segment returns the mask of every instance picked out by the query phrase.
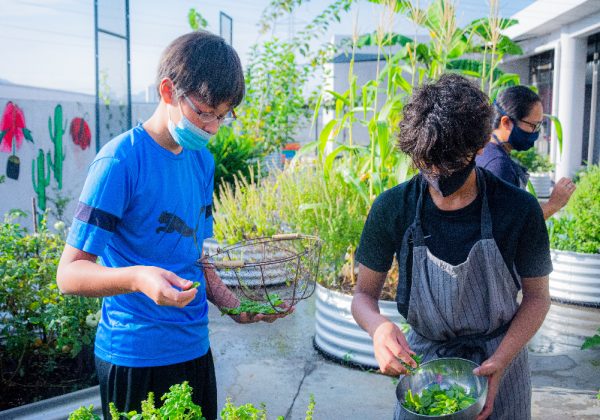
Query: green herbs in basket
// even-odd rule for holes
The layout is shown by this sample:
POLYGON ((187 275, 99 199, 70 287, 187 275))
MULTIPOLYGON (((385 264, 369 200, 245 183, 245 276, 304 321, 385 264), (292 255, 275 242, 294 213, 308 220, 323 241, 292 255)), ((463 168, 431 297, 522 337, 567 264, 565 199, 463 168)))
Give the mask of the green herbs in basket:
POLYGON ((221 312, 224 314, 233 315, 238 315, 242 313, 261 314, 273 314, 277 313, 273 306, 278 306, 284 303, 276 293, 272 293, 267 295, 268 301, 264 303, 246 299, 242 299, 239 306, 234 308, 221 308, 221 312))
POLYGON ((406 391, 405 398, 403 406, 414 413, 433 416, 437 416, 449 414, 465 409, 475 403, 476 399, 467 393, 465 389, 459 385, 454 384, 448 389, 442 389, 439 385, 435 384, 426 389, 420 394, 413 395, 410 389, 406 391))

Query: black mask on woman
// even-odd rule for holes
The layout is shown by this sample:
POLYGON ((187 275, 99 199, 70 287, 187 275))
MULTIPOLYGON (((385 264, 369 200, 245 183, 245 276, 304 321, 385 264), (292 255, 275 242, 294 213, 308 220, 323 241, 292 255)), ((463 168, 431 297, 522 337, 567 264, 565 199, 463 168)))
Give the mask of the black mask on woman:
POLYGON ((509 136, 508 141, 515 150, 520 151, 524 151, 529 149, 533 147, 535 142, 538 138, 540 132, 528 132, 522 129, 518 126, 516 121, 512 120, 513 122, 513 128, 509 136))
POLYGON ((467 166, 454 172, 447 176, 443 176, 423 173, 423 175, 431 187, 438 192, 444 197, 446 197, 456 192, 464 185, 475 166, 475 158, 474 156, 467 166))

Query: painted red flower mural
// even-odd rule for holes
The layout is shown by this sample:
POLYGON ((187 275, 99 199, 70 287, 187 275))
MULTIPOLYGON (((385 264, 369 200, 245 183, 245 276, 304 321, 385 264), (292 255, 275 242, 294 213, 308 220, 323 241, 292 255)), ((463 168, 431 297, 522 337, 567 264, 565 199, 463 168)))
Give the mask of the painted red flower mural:
POLYGON ((80 146, 82 150, 86 149, 90 146, 91 138, 91 131, 88 124, 85 119, 80 117, 77 117, 72 120, 70 127, 70 134, 74 143, 80 146))
POLYGON ((30 131, 25 127, 25 118, 22 110, 16 105, 9 101, 6 105, 0 121, 0 152, 12 153, 7 163, 7 177, 17 180, 19 175, 20 160, 16 155, 16 151, 20 148, 24 139, 33 142, 30 131))

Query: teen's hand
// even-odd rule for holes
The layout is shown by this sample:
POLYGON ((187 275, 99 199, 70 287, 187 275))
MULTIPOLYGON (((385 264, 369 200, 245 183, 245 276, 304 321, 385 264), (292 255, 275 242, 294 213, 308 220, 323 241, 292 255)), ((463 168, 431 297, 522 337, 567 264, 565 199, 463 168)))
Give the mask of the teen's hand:
POLYGON ((480 367, 474 369, 473 373, 478 376, 488 376, 488 391, 486 400, 483 408, 476 420, 485 420, 492 414, 495 400, 506 366, 498 360, 491 358, 483 362, 480 367))
POLYGON ((377 327, 373 335, 373 342, 375 357, 379 365, 382 372, 387 375, 396 376, 407 373, 406 367, 402 365, 401 361, 416 369, 417 364, 410 356, 416 354, 411 350, 404 335, 396 324, 390 321, 386 321, 377 327))
POLYGON ((185 307, 194 299, 197 293, 197 288, 189 288, 194 283, 179 277, 173 272, 158 267, 146 266, 138 266, 132 268, 135 269, 134 279, 134 290, 143 293, 151 299, 158 305, 165 306, 185 307), (178 290, 174 287, 185 290, 178 290))

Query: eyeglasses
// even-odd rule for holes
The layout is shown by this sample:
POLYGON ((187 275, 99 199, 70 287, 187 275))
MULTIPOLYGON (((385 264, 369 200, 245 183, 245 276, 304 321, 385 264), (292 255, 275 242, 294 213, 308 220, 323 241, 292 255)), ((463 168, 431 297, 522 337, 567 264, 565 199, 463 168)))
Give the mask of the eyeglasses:
POLYGON ((237 117, 233 109, 229 112, 223 116, 219 116, 211 112, 204 112, 200 111, 197 107, 189 98, 189 97, 184 95, 184 97, 191 109, 197 114, 199 118, 203 123, 208 124, 218 120, 219 125, 229 125, 235 121, 237 117))
POLYGON ((531 127, 532 127, 534 133, 540 131, 543 123, 543 121, 542 121, 535 123, 534 123, 521 119, 520 121, 526 124, 531 127))

